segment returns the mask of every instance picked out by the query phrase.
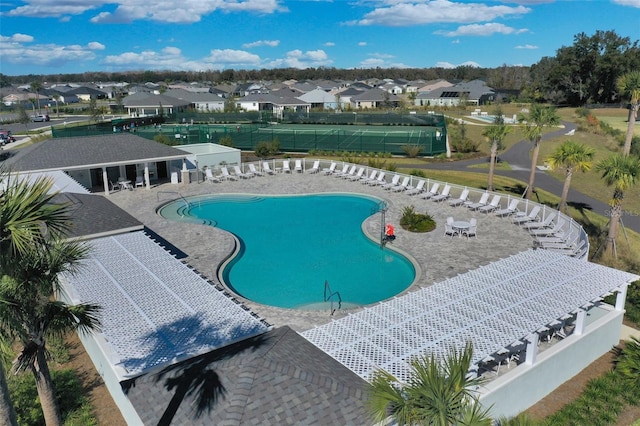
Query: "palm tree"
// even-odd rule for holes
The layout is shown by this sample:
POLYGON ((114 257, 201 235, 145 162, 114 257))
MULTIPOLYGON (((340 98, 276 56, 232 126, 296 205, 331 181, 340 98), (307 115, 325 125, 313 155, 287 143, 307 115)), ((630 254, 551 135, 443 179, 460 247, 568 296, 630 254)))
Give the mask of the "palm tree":
POLYGON ((63 337, 72 331, 87 332, 98 328, 99 322, 96 315, 100 307, 90 304, 69 305, 51 297, 60 294, 61 288, 58 278, 60 273, 73 273, 77 268, 78 262, 86 256, 87 249, 79 243, 58 239, 48 239, 45 244, 24 254, 16 263, 0 288, 0 298, 6 302, 0 309, 0 329, 4 336, 9 336, 21 344, 21 350, 14 364, 17 371, 28 370, 33 373, 46 425, 62 425, 62 418, 48 364, 49 355, 46 346, 47 339, 55 337, 63 337))
POLYGON ((502 148, 504 139, 512 130, 504 124, 504 121, 501 110, 496 110, 494 123, 488 127, 482 134, 486 137, 491 144, 490 155, 489 171, 487 188, 489 191, 493 191, 493 179, 497 154, 498 150, 502 148))
POLYGON ((629 155, 631 149, 631 145, 633 137, 635 123, 637 116, 640 103, 640 71, 633 71, 619 77, 616 84, 619 91, 623 97, 630 100, 630 103, 628 119, 628 126, 623 150, 623 154, 629 155))
POLYGON ((533 148, 530 175, 525 198, 530 199, 534 189, 536 168, 542 136, 544 128, 557 125, 560 120, 557 114, 555 107, 551 106, 543 106, 539 104, 533 104, 528 115, 521 116, 519 120, 524 123, 523 130, 526 138, 533 143, 533 148))
POLYGON ((463 424, 490 425, 492 420, 488 417, 488 410, 482 408, 472 389, 480 383, 479 378, 468 378, 468 371, 472 360, 473 348, 471 343, 467 343, 463 352, 457 352, 454 347, 444 360, 428 355, 423 358, 416 358, 411 361, 412 374, 407 384, 402 386, 391 374, 384 371, 378 371, 374 374, 369 402, 370 410, 375 422, 383 422, 390 414, 399 425, 427 424, 437 426, 448 426, 454 424, 463 424))
POLYGON ((624 192, 636 184, 640 178, 640 159, 634 156, 628 156, 620 154, 612 154, 607 158, 599 162, 596 166, 596 170, 602 173, 602 176, 607 186, 614 186, 614 192, 609 204, 611 207, 610 211, 608 235, 605 244, 605 252, 612 253, 617 258, 616 241, 618 235, 620 220, 622 216, 622 206, 624 198, 624 192))
POLYGON ((41 89, 42 91, 42 85, 39 81, 34 81, 30 83, 30 87, 33 92, 35 92, 36 95, 37 113, 40 114, 40 110, 39 93, 41 89))
POLYGON ((551 168, 563 168, 565 172, 565 178, 560 202, 557 208, 561 211, 566 212, 567 204, 567 199, 571 181, 574 172, 578 171, 583 172, 590 170, 592 166, 592 161, 596 150, 583 144, 570 141, 566 141, 555 149, 551 155, 547 160, 547 162, 551 168))
MULTIPOLYGON (((23 276, 27 259, 34 259, 37 254, 50 256, 47 250, 47 239, 64 234, 69 228, 69 206, 51 202, 56 193, 49 193, 53 182, 49 179, 40 178, 31 183, 26 180, 19 181, 11 179, 9 175, 0 171, 0 181, 4 181, 6 185, 4 191, 0 191, 0 259, 0 291, 3 295, 16 286, 16 277, 23 276)), ((16 425, 15 414, 6 386, 4 369, 0 365, 0 424, 16 425)), ((17 293, 5 298, 0 295, 0 317, 9 319, 7 325, 14 324, 15 319, 8 313, 19 308, 11 303, 16 301, 17 293)), ((16 335, 12 328, 6 328, 4 322, 0 328, 0 337, 9 343, 16 335)), ((53 288, 49 285, 49 294, 43 301, 49 301, 53 288)), ((20 308, 31 312, 32 306, 24 305, 20 308)), ((21 324, 17 324, 15 330, 20 330, 21 324)), ((26 287, 20 291, 27 291, 31 287, 26 287)))

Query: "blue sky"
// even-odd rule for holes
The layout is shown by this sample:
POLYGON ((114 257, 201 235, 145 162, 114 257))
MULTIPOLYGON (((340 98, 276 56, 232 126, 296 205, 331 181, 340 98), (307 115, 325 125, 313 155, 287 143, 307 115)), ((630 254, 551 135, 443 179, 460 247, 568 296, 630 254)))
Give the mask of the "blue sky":
POLYGON ((0 72, 7 75, 75 73, 87 71, 176 70, 203 71, 207 70, 240 69, 328 67, 344 68, 395 67, 453 67, 461 65, 492 67, 503 65, 531 65, 545 56, 553 56, 559 47, 572 45, 576 34, 583 32, 590 36, 597 30, 611 30, 634 41, 640 40, 640 0, 351 0, 180 0, 23 0, 0 0, 0 72))

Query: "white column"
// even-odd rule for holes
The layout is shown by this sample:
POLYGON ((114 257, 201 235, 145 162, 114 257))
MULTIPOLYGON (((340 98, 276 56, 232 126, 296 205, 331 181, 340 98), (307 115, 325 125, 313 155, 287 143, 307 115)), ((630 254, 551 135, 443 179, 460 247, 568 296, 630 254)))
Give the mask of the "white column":
POLYGON ((582 335, 584 332, 587 314, 586 310, 580 309, 577 314, 576 319, 574 333, 576 335, 582 335))
POLYGON ((147 189, 151 189, 150 187, 149 168, 148 164, 146 161, 144 164, 144 179, 145 185, 147 189))
POLYGON ((538 350, 538 344, 539 336, 536 332, 527 337, 528 342, 526 350, 526 356, 525 363, 528 365, 533 365, 536 361, 538 350))
POLYGON ((110 194, 109 181, 106 167, 102 167, 103 183, 106 196, 110 194))
POLYGON ((623 311, 626 299, 627 290, 628 288, 628 284, 625 284, 620 290, 617 294, 616 299, 615 310, 619 311, 623 311))

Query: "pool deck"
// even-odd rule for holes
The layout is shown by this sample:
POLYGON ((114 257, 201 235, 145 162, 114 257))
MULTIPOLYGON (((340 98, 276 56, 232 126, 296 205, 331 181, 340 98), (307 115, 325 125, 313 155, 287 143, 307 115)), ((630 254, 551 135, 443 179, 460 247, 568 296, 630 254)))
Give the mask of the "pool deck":
MULTIPOLYGON (((499 218, 494 215, 470 211, 464 207, 450 207, 447 202, 437 203, 414 196, 394 192, 326 175, 305 173, 279 174, 221 183, 159 184, 148 190, 139 188, 132 191, 119 191, 110 195, 109 199, 132 215, 165 240, 186 254, 185 261, 214 283, 219 283, 217 272, 219 265, 226 260, 235 248, 234 238, 224 230, 204 225, 174 222, 161 217, 155 212, 158 206, 172 200, 195 195, 214 194, 236 194, 241 193, 262 195, 324 193, 359 193, 379 197, 387 202, 386 222, 394 224, 397 238, 393 243, 387 245, 384 250, 395 249, 408 256, 417 267, 417 278, 407 291, 412 291, 528 249, 532 247, 533 239, 526 231, 511 223, 510 218, 499 218), (428 212, 436 220, 437 228, 429 233, 418 234, 405 231, 398 225, 403 208, 412 204, 418 213, 428 212), (475 216, 478 222, 478 238, 443 237, 443 225, 447 216, 452 216, 457 220, 467 220, 475 216)), ((354 311, 340 310, 331 316, 329 310, 307 311, 276 308, 263 305, 238 297, 252 310, 274 326, 288 325, 296 331, 301 332, 344 316, 354 311)), ((378 212, 364 222, 363 229, 374 239, 380 236, 381 216, 378 212)), ((304 249, 304 241, 294 242, 304 249)), ((324 282, 318 283, 319 293, 323 288, 324 282)), ((261 279, 258 270, 255 279, 261 279)), ((275 234, 274 239, 284 237, 275 234)))

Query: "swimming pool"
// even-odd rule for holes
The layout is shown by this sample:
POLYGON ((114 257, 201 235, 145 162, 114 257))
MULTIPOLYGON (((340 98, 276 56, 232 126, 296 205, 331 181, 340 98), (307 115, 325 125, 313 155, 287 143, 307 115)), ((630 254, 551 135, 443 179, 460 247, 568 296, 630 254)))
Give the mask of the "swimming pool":
POLYGON ((339 292, 344 307, 367 305, 392 297, 409 287, 415 278, 415 270, 410 260, 387 247, 383 249, 364 235, 362 228, 363 221, 375 212, 380 199, 352 194, 319 194, 288 196, 262 196, 238 194, 190 198, 188 207, 184 200, 177 200, 161 208, 158 213, 169 219, 210 224, 233 233, 240 243, 238 254, 223 270, 222 277, 228 287, 241 296, 262 304, 284 308, 313 309, 325 308, 325 280, 329 283, 332 292, 339 292))

